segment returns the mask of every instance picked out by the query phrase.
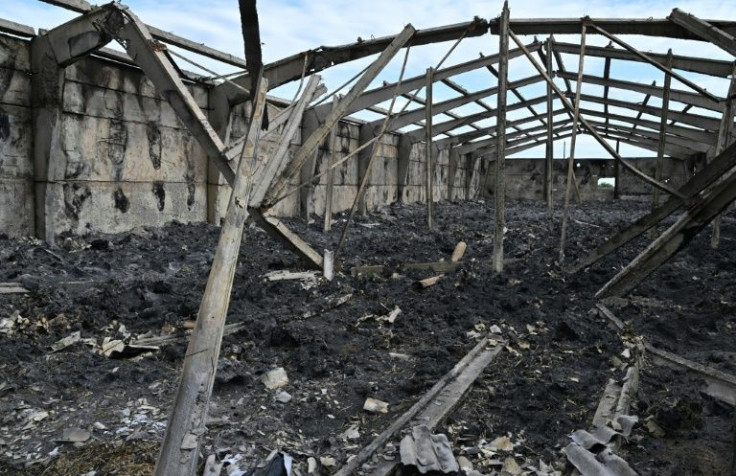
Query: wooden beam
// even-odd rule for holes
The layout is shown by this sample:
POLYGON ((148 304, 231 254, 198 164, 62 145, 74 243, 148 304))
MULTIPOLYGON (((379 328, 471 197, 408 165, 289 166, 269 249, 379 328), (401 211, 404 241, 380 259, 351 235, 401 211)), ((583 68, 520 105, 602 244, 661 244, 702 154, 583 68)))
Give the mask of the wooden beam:
MULTIPOLYGON (((489 118, 496 118, 497 112, 495 108, 488 111, 484 111, 449 121, 437 124, 433 122, 432 135, 435 136, 470 124, 477 121, 489 118)), ((530 105, 538 104, 544 102, 545 96, 539 96, 539 97, 513 104, 507 106, 507 112, 513 111, 524 108, 530 105)), ((464 137, 464 135, 459 135, 437 141, 438 148, 448 147, 463 142, 458 139, 464 137)), ((413 142, 417 142, 423 139, 425 134, 424 127, 403 133, 403 135, 409 137, 413 142)), ((528 122, 532 122, 535 118, 531 115, 531 119, 524 118, 523 120, 515 121, 509 124, 517 125, 528 122)), ((488 131, 488 128, 480 128, 484 132, 488 131)), ((480 137, 486 134, 482 133, 474 137, 480 137)), ((491 129, 495 130, 495 125, 491 129)))
MULTIPOLYGON (((339 127, 339 122, 331 130, 328 141, 329 147, 327 154, 328 159, 327 162, 328 170, 326 178, 325 205, 323 229, 324 234, 331 231, 333 208, 333 198, 335 171, 332 167, 337 162, 337 158, 340 148, 338 133, 339 127)), ((335 106, 340 102, 337 101, 332 104, 335 106)))
MULTIPOLYGON (((520 35, 578 35, 583 23, 591 21, 614 34, 621 35, 625 34, 664 37, 697 40, 703 39, 690 31, 666 19, 640 18, 635 19, 619 18, 614 19, 590 18, 580 18, 511 19, 510 24, 510 29, 520 35)), ((736 36, 736 22, 730 21, 719 21, 709 20, 708 22, 727 33, 736 36)), ((498 34, 500 22, 496 19, 489 22, 491 34, 498 34)))
POLYGON ((250 191, 252 164, 255 163, 263 113, 266 102, 267 80, 263 79, 258 85, 259 93, 256 98, 247 135, 248 139, 240 160, 229 203, 212 266, 197 317, 195 327, 186 352, 180 385, 173 405, 159 456, 154 471, 154 476, 193 476, 197 468, 201 438, 206 429, 205 424, 216 372, 219 353, 242 237, 244 224, 248 214, 246 206, 250 191))
POLYGON ((698 38, 712 43, 732 55, 736 57, 736 31, 726 32, 713 22, 703 20, 691 14, 675 8, 672 11, 668 19, 690 32, 698 38))
POLYGON ((507 0, 505 1, 499 22, 500 27, 499 34, 499 53, 501 57, 499 64, 497 104, 496 158, 495 169, 495 184, 494 195, 495 211, 493 253, 492 259, 495 272, 500 274, 503 270, 504 249, 503 244, 505 232, 505 191, 506 180, 505 173, 506 121, 508 73, 509 29, 508 25, 510 13, 507 0))
POLYGON ((7 33, 21 37, 26 38, 33 38, 36 34, 35 29, 32 27, 14 22, 8 20, 0 19, 0 32, 7 33))
MULTIPOLYGON (((663 88, 652 86, 630 81, 616 80, 611 79, 605 80, 604 78, 591 75, 584 75, 582 80, 586 83, 613 87, 652 95, 652 96, 661 98, 664 93, 663 88)), ((714 111, 722 112, 725 106, 721 103, 716 103, 709 99, 698 94, 680 90, 672 89, 670 93, 672 100, 714 111)), ((558 72, 557 76, 564 78, 575 78, 576 74, 562 72, 558 72)))
MULTIPOLYGON (((588 122, 585 118, 580 117, 581 122, 603 148, 625 167, 637 176, 644 181, 675 195, 677 195, 676 191, 668 186, 655 181, 631 165, 620 156, 600 135, 588 122)), ((525 53, 527 57, 537 70, 552 87, 568 111, 572 112, 574 109, 570 102, 561 91, 554 83, 552 79, 525 48, 517 36, 509 29, 509 35, 514 41, 525 53)))
POLYGON ((641 52, 622 40, 611 34, 593 23, 590 26, 606 37, 621 46, 628 51, 668 75, 673 77, 679 81, 715 103, 719 103, 721 99, 710 93, 693 82, 679 74, 673 71, 671 66, 667 67, 655 59, 641 52))
MULTIPOLYGON (((627 228, 600 245, 592 252, 578 262, 570 271, 576 272, 590 266, 617 249, 647 231, 683 205, 683 201, 674 196, 648 215, 640 218, 627 228)), ((707 187, 711 185, 720 178, 731 173, 736 165, 736 142, 725 150, 686 183, 680 187, 680 194, 686 197, 687 202, 691 200, 707 187)))
POLYGON ((559 262, 564 263, 566 237, 568 222, 568 216, 572 185, 575 180, 574 171, 574 165, 578 124, 580 117, 580 98, 582 87, 582 79, 584 67, 585 52, 587 25, 584 23, 581 30, 581 45, 579 58, 578 73, 575 96, 570 151, 568 162, 567 176, 562 218, 559 257, 559 262))
MULTIPOLYGON (((467 96, 463 96, 434 104, 433 111, 435 115, 440 114, 473 101, 479 99, 494 95, 498 93, 498 87, 494 87, 472 93, 467 96)), ((424 119, 425 113, 424 108, 408 111, 393 115, 389 125, 388 130, 397 130, 419 120, 424 119)), ((509 83, 509 86, 520 87, 538 83, 544 80, 539 75, 536 75, 509 83)), ((384 118, 368 123, 371 127, 376 129, 382 126, 384 118)))
MULTIPOLYGON (((346 110, 346 114, 351 114, 386 101, 390 100, 397 88, 397 83, 385 83, 381 86, 367 91, 360 95, 346 110)), ((433 81, 442 81, 461 74, 476 70, 499 61, 499 55, 496 54, 447 67, 436 71, 433 77, 433 81)), ((406 94, 425 86, 425 75, 419 75, 402 81, 398 88, 399 94, 406 94)), ((314 107, 314 111, 322 121, 329 113, 332 107, 328 102, 314 107)), ((536 51, 541 45, 536 42, 526 45, 530 51, 536 51)), ((520 49, 510 51, 510 57, 517 57, 523 54, 520 49)))
MULTIPOLYGON (((673 55, 672 67, 680 70, 713 76, 726 78, 730 76, 733 62, 713 59, 678 55, 673 55)), ((598 47, 589 45, 586 49, 586 56, 591 56, 605 58, 609 62, 613 59, 626 61, 645 62, 646 60, 628 51, 614 48, 609 46, 605 47, 598 47)), ((579 45, 568 43, 555 42, 555 47, 559 52, 570 54, 578 55, 580 50, 579 45)), ((667 59, 667 54, 646 52, 646 56, 663 64, 667 59)))
MULTIPOLYGON (((265 65, 265 74, 273 88, 301 78, 303 74, 310 75, 337 65, 376 54, 386 50, 400 35, 366 39, 359 38, 357 42, 338 46, 323 46, 293 55, 265 65)), ((417 30, 413 37, 404 45, 409 46, 416 46, 454 40, 463 37, 483 36, 487 31, 487 22, 483 19, 477 18, 471 21, 429 29, 417 30)), ((227 82, 216 86, 225 92, 232 103, 242 102, 248 96, 232 84, 227 82)), ((232 79, 233 83, 247 88, 249 81, 248 75, 243 75, 232 79)), ((368 106, 364 106, 357 110, 363 109, 368 106)))
MULTIPOLYGON (((628 109, 639 112, 635 119, 639 120, 644 113, 655 117, 661 117, 662 111, 659 107, 649 106, 642 103, 635 103, 608 98, 608 99, 583 94, 580 101, 589 102, 628 109)), ((669 111, 668 115, 671 120, 669 125, 673 126, 672 120, 690 125, 696 128, 711 131, 718 131, 720 123, 718 119, 704 116, 673 111, 669 111)))
POLYGON ((375 78, 395 55, 411 38, 416 30, 409 24, 391 43, 371 65, 340 102, 330 113, 321 126, 303 142, 301 147, 295 152, 294 157, 282 174, 280 179, 269 191, 264 199, 265 206, 270 207, 280 196, 286 188, 290 179, 299 171, 304 163, 314 152, 337 122, 343 117, 350 104, 354 101, 375 78))
MULTIPOLYGON (((690 139, 683 138, 673 135, 669 135, 666 143, 667 147, 678 147, 682 149, 691 151, 690 154, 697 153, 706 153, 711 147, 711 145, 690 139)), ((621 131, 626 133, 635 134, 647 138, 651 138, 657 144, 659 137, 659 133, 655 131, 644 129, 634 130, 635 123, 632 127, 615 124, 609 124, 608 128, 613 131, 621 131)), ((600 129, 605 129, 606 126, 604 122, 588 121, 591 125, 597 126, 600 129)), ((654 150, 656 151, 656 146, 654 150)))
MULTIPOLYGON (((665 147, 667 139, 668 127, 668 119, 670 92, 672 76, 669 72, 666 72, 664 82, 664 93, 662 101, 662 109, 658 147, 655 172, 655 180, 661 181, 662 177, 664 162, 665 147)), ((660 191, 657 189, 653 189, 652 200, 652 210, 656 209, 659 205, 660 199, 660 191)), ((672 50, 669 49, 666 62, 666 69, 670 70, 672 66, 672 50)))
MULTIPOLYGON (((552 127, 553 117, 553 92, 551 87, 548 83, 546 86, 547 92, 546 96, 547 118, 547 129, 545 157, 544 193, 548 211, 551 217, 553 210, 554 204, 553 201, 553 175, 554 169, 553 165, 554 153, 554 143, 552 127)), ((546 60, 546 70, 548 75, 553 75, 552 62, 552 38, 551 34, 547 41, 546 60)))
MULTIPOLYGON (((667 125, 666 130, 667 137, 676 137, 701 144, 711 146, 715 144, 717 139, 716 134, 709 132, 691 128, 667 125)), ((658 133, 661 129, 661 122, 637 119, 629 116, 603 112, 590 109, 581 108, 581 114, 629 123, 633 127, 642 127, 658 133)), ((607 122, 603 122, 605 128, 615 127, 607 122)), ((665 110, 660 115, 666 115, 670 118, 669 114, 665 110)), ((640 131, 643 129, 636 129, 640 131)))
POLYGON ((432 132, 433 106, 433 68, 428 68, 426 72, 426 83, 425 130, 425 163, 427 214, 427 225, 431 231, 434 227, 433 217, 434 197, 434 173, 433 162, 434 148, 432 132))
MULTIPOLYGON (((154 27, 146 25, 146 27, 156 39, 192 52, 238 67, 244 68, 248 65, 245 60, 192 41, 168 32, 166 32, 154 27)), ((40 0, 46 3, 51 4, 83 14, 89 12, 98 7, 94 7, 84 0, 40 0)))
MULTIPOLYGON (((426 426, 436 427, 440 422, 437 418, 428 418, 436 413, 436 407, 440 407, 447 403, 457 403, 458 397, 464 395, 481 373, 500 352, 503 346, 499 345, 489 348, 489 338, 483 338, 478 344, 413 405, 404 413, 394 419, 387 429, 382 432, 369 444, 337 471, 333 476, 350 476, 368 460, 373 454, 387 443, 394 435, 422 412, 419 421, 424 421, 426 426)), ((387 468, 385 476, 393 472, 394 464, 387 468)))

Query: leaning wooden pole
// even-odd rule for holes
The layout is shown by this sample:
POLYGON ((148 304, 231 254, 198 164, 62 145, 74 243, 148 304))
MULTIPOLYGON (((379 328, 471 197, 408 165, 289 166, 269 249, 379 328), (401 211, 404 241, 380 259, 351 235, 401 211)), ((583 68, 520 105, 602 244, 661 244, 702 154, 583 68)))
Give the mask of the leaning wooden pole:
POLYGON ((495 180, 494 198, 495 204, 495 227, 493 257, 493 269, 498 273, 503 272, 503 263, 504 257, 503 244, 505 228, 505 171, 506 121, 508 73, 509 27, 509 18, 510 14, 507 1, 505 0, 499 24, 499 56, 497 106, 497 116, 495 180))
POLYGON ((366 70, 349 91, 336 105, 318 128, 308 137, 304 140, 301 147, 295 152, 294 157, 290 163, 270 189, 264 199, 263 204, 263 209, 269 209, 278 202, 283 193, 289 185, 289 181, 299 172, 306 161, 317 149, 333 128, 344 115, 350 106, 363 92, 385 67, 402 47, 410 41, 416 30, 409 23, 392 41, 389 45, 366 70))
MULTIPOLYGON (((736 94, 736 64, 732 73, 732 77, 729 88, 727 98, 726 107, 723 114, 718 133, 718 136, 715 148, 715 156, 719 155, 731 142, 731 134, 733 126, 734 114, 734 101, 736 94)), ((713 228, 711 238, 711 248, 716 249, 719 245, 720 239, 721 217, 720 213, 713 222, 713 228)))
MULTIPOLYGON (((547 132, 545 162, 545 184, 544 191, 548 212, 551 216, 553 212, 553 184, 552 186, 553 172, 554 140, 553 137, 553 119, 554 115, 553 108, 553 91, 549 84, 547 84, 547 95, 546 99, 547 113, 547 132)), ((552 56, 552 38, 551 34, 547 41, 546 53, 546 70, 549 75, 553 75, 552 56)))
MULTIPOLYGON (((664 81, 664 89, 662 101, 660 129, 655 172, 655 180, 662 181, 664 154, 666 143, 668 116, 672 75, 667 71, 664 81)), ((653 187, 652 204, 652 210, 656 209, 659 205, 660 201, 660 190, 653 187)), ((666 67, 669 71, 672 67, 673 59, 672 49, 669 49, 667 54, 666 67)))
POLYGON ((684 213, 677 222, 652 243, 628 265, 598 291, 595 296, 598 299, 615 296, 623 296, 635 288, 648 276, 688 244, 724 209, 736 199, 736 175, 732 175, 727 179, 716 185, 684 213))
POLYGON ((266 78, 260 78, 246 141, 238 167, 230 199, 215 255, 194 328, 185 356, 180 384, 170 416, 160 453, 154 472, 154 476, 190 476, 195 474, 202 436, 205 431, 205 423, 216 371, 222 337, 245 221, 248 215, 247 204, 265 105, 268 86, 266 78))
POLYGON ((434 149, 432 129, 433 125, 433 110, 432 106, 433 98, 433 91, 434 71, 431 67, 426 70, 426 94, 425 109, 426 113, 425 122, 426 138, 425 136, 426 154, 426 186, 427 208, 427 223, 430 230, 434 228, 433 210, 434 200, 433 159, 434 149))
POLYGON ((576 89, 574 107, 572 127, 572 132, 567 174, 566 188, 564 200, 560 242, 559 259, 560 264, 564 262, 566 237, 568 222, 569 208, 571 196, 572 186, 575 180, 574 171, 574 165, 576 146, 578 124, 580 116, 580 98, 581 94, 584 65, 586 41, 586 23, 583 23, 581 33, 581 42, 576 89))
POLYGON ((713 184, 719 179, 731 175, 736 169, 736 144, 735 142, 709 163, 686 183, 680 187, 679 192, 688 198, 685 202, 676 197, 672 197, 651 213, 638 219, 627 228, 609 239, 600 245, 592 252, 577 263, 568 271, 575 272, 592 265, 609 254, 642 234, 660 222, 684 204, 688 203, 702 191, 713 184))

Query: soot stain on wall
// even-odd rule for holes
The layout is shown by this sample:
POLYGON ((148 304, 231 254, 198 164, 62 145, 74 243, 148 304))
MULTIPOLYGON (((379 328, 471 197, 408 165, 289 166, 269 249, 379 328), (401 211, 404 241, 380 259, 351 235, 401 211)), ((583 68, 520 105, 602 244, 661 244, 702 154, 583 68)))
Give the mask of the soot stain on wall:
POLYGON ((152 190, 157 200, 157 206, 159 211, 163 211, 165 206, 165 202, 166 194, 163 182, 154 182, 153 185, 152 190))
POLYGON ((148 123, 146 129, 148 139, 149 157, 155 170, 161 169, 162 142, 161 139, 161 133, 156 123, 148 123))
POLYGON ((75 227, 78 225, 80 212, 84 203, 92 194, 89 187, 76 184, 69 184, 67 183, 63 185, 64 209, 65 215, 72 221, 75 227))
POLYGON ((129 210, 130 204, 128 199, 125 195, 120 187, 115 190, 113 197, 115 208, 119 210, 123 213, 125 213, 129 210))

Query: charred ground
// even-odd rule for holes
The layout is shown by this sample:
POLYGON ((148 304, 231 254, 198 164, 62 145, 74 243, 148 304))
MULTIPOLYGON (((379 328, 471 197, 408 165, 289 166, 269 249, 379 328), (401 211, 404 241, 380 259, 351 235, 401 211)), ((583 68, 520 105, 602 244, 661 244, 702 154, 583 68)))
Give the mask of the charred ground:
MULTIPOLYGON (((234 463, 246 470, 276 448, 294 455, 296 468, 305 474, 307 457, 334 456, 338 467, 401 414, 476 344, 476 335, 498 325, 509 347, 491 364, 441 430, 448 433, 457 453, 467 456, 484 474, 494 474, 498 457, 485 452, 488 440, 509 435, 519 464, 562 463, 561 450, 573 430, 588 428, 607 379, 619 373, 614 362, 624 348, 619 333, 594 310, 593 294, 647 244, 643 238, 592 267, 574 275, 563 273, 558 262, 559 219, 551 220, 538 201, 507 204, 506 269, 500 276, 491 271, 493 211, 491 203, 438 204, 434 231, 428 231, 423 207, 397 205, 357 220, 339 259, 345 271, 332 282, 268 281, 262 277, 269 271, 301 269, 298 260, 254 226, 246 229, 227 320, 245 327, 224 338, 212 402, 205 453, 243 458, 234 463), (469 245, 460 267, 426 290, 415 287, 416 281, 433 274, 427 271, 351 276, 351 266, 446 260, 459 240, 469 245), (259 379, 273 367, 285 367, 291 401, 281 404, 259 379), (366 396, 389 402, 388 414, 371 414, 361 410, 366 396), (398 306, 402 311, 392 324, 378 318, 398 306), (358 430, 359 437, 344 435, 351 426, 358 430)), ((120 235, 61 239, 57 250, 35 241, 0 239, 0 281, 21 282, 30 293, 0 296, 0 317, 14 320, 13 330, 0 335, 0 474, 113 474, 147 474, 153 466, 187 344, 183 341, 163 346, 160 351, 134 358, 112 359, 93 351, 105 337, 122 339, 144 335, 184 336, 186 323, 195 318, 217 242, 218 229, 210 226, 174 224, 161 229, 142 229, 120 235), (64 429, 81 428, 92 434, 85 444, 59 443, 64 429), (76 331, 87 341, 53 353, 49 346, 76 331)), ((710 250, 707 236, 701 236, 626 298, 612 302, 612 310, 629 325, 628 337, 642 335, 657 346, 731 373, 736 372, 733 340, 736 335, 736 227, 733 217, 725 216, 721 248, 710 250)), ((634 411, 642 421, 651 416, 666 433, 655 437, 642 423, 621 454, 642 475, 727 475, 733 451, 733 409, 700 393, 703 383, 697 376, 646 364, 634 411)), ((567 264, 648 210, 647 204, 612 202, 573 208, 567 264)), ((289 226, 318 249, 336 247, 343 222, 338 218, 331 234, 322 234, 320 226, 290 219, 289 226)))

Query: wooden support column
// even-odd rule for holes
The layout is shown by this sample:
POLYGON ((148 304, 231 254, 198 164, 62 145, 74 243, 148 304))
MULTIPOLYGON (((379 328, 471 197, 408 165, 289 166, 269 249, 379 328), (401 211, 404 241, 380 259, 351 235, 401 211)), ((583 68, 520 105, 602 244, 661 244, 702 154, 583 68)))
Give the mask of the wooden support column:
MULTIPOLYGON (((734 101, 736 94, 736 64, 734 67, 727 97, 726 107, 724 111, 719 129, 717 141, 715 147, 715 156, 719 155, 725 148, 731 144, 731 134, 733 126, 734 116, 734 101)), ((721 221, 721 213, 713 220, 713 228, 711 238, 711 248, 717 249, 720 241, 721 221)))
POLYGON ((566 189, 564 200, 559 257, 559 262, 563 264, 565 255, 564 251, 565 247, 569 208, 573 182, 576 186, 574 171, 574 163, 576 148, 577 131, 580 114, 580 99, 584 66, 586 39, 586 32, 587 26, 585 21, 582 26, 581 37, 581 42, 575 98, 573 115, 572 132, 567 174, 566 189))
POLYGON ((509 14, 508 1, 505 1, 499 23, 499 51, 500 57, 499 66, 497 102, 497 118, 495 180, 494 200, 495 204, 495 226, 493 256, 493 269, 500 274, 503 270, 504 251, 503 244, 505 229, 505 177, 506 117, 508 73, 509 27, 509 14))
POLYGON ((471 194, 472 190, 473 181, 476 176, 475 168, 477 161, 476 157, 474 157, 472 153, 464 154, 464 161, 466 173, 465 178, 465 200, 471 200, 474 196, 471 194))
MULTIPOLYGON (((547 95, 546 99, 547 111, 547 132, 545 162, 544 193, 548 211, 551 217, 553 211, 553 177, 554 169, 553 164, 554 150, 553 127, 553 92, 551 86, 547 83, 547 95)), ((547 72, 550 76, 553 74, 552 65, 552 44, 553 40, 551 35, 547 40, 546 55, 546 66, 547 72)))
MULTIPOLYGON (((317 167, 317 160, 320 153, 320 149, 323 145, 325 137, 322 140, 313 151, 306 159, 299 170, 299 184, 303 186, 299 191, 299 209, 302 217, 308 224, 314 211, 312 208, 314 188, 314 178, 317 167)), ((302 138, 310 137, 320 126, 315 115, 311 114, 305 114, 302 125, 302 138)))
POLYGON ((448 150, 449 161, 448 184, 447 182, 448 190, 448 200, 453 200, 454 198, 456 185, 456 178, 457 172, 460 167, 460 155, 456 148, 453 147, 448 150))
POLYGON ((414 145, 411 137, 406 134, 401 134, 399 138, 397 168, 398 194, 398 199, 400 203, 410 203, 410 200, 407 200, 407 196, 408 192, 407 188, 409 175, 411 154, 414 145))
MULTIPOLYGON (((339 126, 339 121, 332 129, 329 136, 328 145, 328 157, 327 164, 328 170, 326 176, 325 206, 323 231, 326 233, 331 230, 332 220, 334 180, 335 172, 332 168, 337 161, 340 145, 338 136, 339 126)), ((341 97, 337 96, 332 106, 336 106, 341 97)))
POLYGON ((648 276, 688 244, 718 214, 736 199, 736 175, 731 175, 721 183, 713 187, 712 191, 699 199, 670 228, 652 243, 628 265, 596 293, 595 297, 599 299, 614 296, 623 296, 635 288, 648 276))
POLYGON ((427 225, 430 230, 434 228, 433 220, 434 194, 434 177, 433 162, 434 148, 432 136, 432 125, 433 114, 432 110, 433 96, 433 68, 428 68, 426 72, 426 81, 425 86, 426 90, 425 121, 425 155, 426 177, 427 225))
MULTIPOLYGON (((664 93, 662 101, 660 129, 656 163, 655 175, 654 179, 658 181, 662 180, 663 167, 665 148, 667 138, 668 116, 670 95, 670 91, 672 75, 666 71, 664 82, 664 93)), ((652 198, 652 210, 656 209, 659 205, 660 199, 660 190, 654 187, 652 198)), ((670 48, 667 55, 666 66, 668 70, 672 68, 673 55, 670 48)))
MULTIPOLYGON (((615 179, 614 184, 614 199, 616 200, 620 199, 621 181, 621 176, 620 171, 621 169, 619 161, 614 160, 614 175, 615 179)), ((616 140, 616 153, 619 154, 620 152, 620 140, 616 140)))
POLYGON ((261 78, 257 88, 259 92, 254 102, 253 110, 243 154, 239 162, 230 200, 210 273, 191 338, 186 352, 180 385, 171 413, 158 460, 154 472, 154 476, 193 476, 196 472, 202 436, 206 430, 205 424, 216 371, 223 331, 242 239, 243 227, 248 214, 247 203, 250 191, 252 168, 255 163, 263 113, 266 101, 267 80, 261 78))
MULTIPOLYGON (((379 146, 379 143, 372 146, 365 147, 359 152, 358 159, 358 181, 356 187, 365 182, 367 188, 370 184, 370 165, 373 149, 379 146)), ((371 124, 360 124, 359 131, 359 146, 363 146, 372 140, 376 137, 376 131, 371 124)), ((359 198, 357 211, 363 216, 367 216, 368 208, 365 192, 359 198)))

